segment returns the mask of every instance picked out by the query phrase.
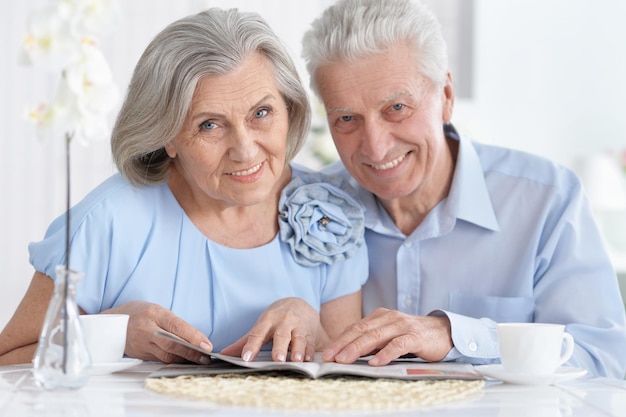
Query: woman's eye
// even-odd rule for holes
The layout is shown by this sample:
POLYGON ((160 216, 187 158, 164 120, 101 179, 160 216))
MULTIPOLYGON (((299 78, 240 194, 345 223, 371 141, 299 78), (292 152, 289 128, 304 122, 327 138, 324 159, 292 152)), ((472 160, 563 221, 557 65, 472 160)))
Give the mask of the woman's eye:
POLYGON ((343 122, 348 122, 352 121, 353 117, 349 115, 343 115, 345 116, 341 116, 340 119, 343 122))
POLYGON ((398 111, 402 110, 405 106, 404 104, 399 103, 392 105, 392 110, 394 111, 398 111))
POLYGON ((257 118, 261 118, 266 116, 269 112, 267 109, 260 109, 255 113, 255 117, 257 118))
POLYGON ((199 126, 203 129, 210 130, 215 129, 216 125, 214 122, 210 121, 205 121, 199 126))

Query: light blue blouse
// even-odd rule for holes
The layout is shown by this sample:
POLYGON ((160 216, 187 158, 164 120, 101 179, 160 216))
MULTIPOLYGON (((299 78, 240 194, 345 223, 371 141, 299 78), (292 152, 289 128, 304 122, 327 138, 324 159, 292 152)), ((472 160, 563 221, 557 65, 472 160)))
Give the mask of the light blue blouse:
MULTIPOLYGON (((117 173, 97 187, 71 210, 71 267, 84 273, 84 280, 77 286, 77 303, 88 313, 95 313, 135 300, 143 300, 166 307, 208 336, 217 352, 235 341, 248 331, 260 315, 272 302, 285 297, 300 297, 318 311, 321 304, 358 291, 366 279, 368 271, 367 248, 362 244, 351 258, 328 265, 305 266, 295 262, 290 247, 277 236, 266 245, 249 249, 235 249, 222 246, 206 238, 193 224, 182 209, 166 184, 136 188, 117 173)), ((65 217, 61 216, 50 225, 44 240, 29 246, 31 263, 36 270, 55 278, 54 267, 65 263, 65 217)), ((293 168, 294 178, 303 172, 293 168)))
MULTIPOLYGON (((564 324, 576 341, 576 349, 568 365, 587 369, 590 375, 606 375, 623 379, 626 365, 626 328, 623 304, 614 270, 579 180, 572 172, 540 157, 513 150, 476 143, 459 136, 451 125, 446 127, 447 135, 459 141, 459 151, 449 195, 434 208, 415 231, 407 236, 400 231, 373 195, 361 188, 358 199, 366 206, 366 240, 370 254, 370 277, 363 289, 364 313, 383 306, 416 315, 445 314, 450 318, 455 347, 447 358, 478 364, 499 361, 496 322, 548 322, 564 324)), ((337 174, 342 167, 329 167, 326 172, 337 174)))

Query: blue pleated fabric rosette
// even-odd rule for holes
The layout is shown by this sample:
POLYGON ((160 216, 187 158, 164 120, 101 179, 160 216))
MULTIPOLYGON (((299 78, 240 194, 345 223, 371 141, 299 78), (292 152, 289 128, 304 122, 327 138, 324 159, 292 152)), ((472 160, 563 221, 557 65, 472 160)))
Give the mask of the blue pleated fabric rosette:
POLYGON ((295 178, 283 189, 279 203, 279 216, 280 238, 290 245, 295 261, 306 266, 315 266, 322 263, 331 264, 351 257, 364 242, 364 209, 351 195, 352 189, 349 183, 341 178, 317 173, 313 174, 305 174, 295 178))

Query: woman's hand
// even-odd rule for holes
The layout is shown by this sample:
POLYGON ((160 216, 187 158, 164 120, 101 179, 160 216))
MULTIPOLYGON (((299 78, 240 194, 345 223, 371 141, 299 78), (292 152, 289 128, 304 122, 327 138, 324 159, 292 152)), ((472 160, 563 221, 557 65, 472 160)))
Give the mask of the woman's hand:
POLYGON ((273 342, 272 357, 274 361, 283 362, 287 360, 287 356, 290 350, 290 360, 295 362, 312 361, 317 348, 326 345, 328 338, 321 324, 319 314, 307 303, 303 300, 298 298, 286 298, 277 301, 270 305, 260 317, 250 331, 236 342, 224 349, 221 353, 232 356, 240 356, 247 361, 253 360, 257 355, 265 343, 273 342))
POLYGON ((172 363, 190 362, 206 364, 210 361, 209 355, 205 355, 160 336, 153 334, 158 329, 163 329, 178 336, 208 352, 212 351, 212 344, 204 334, 168 310, 158 305, 142 301, 133 301, 112 309, 101 312, 108 313, 129 314, 129 319, 125 354, 139 359, 172 363))

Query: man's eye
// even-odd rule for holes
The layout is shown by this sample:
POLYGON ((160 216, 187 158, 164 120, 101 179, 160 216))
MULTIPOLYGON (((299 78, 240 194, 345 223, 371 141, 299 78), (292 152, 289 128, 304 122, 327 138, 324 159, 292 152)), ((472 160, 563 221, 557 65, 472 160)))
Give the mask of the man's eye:
POLYGON ((255 117, 257 118, 261 118, 265 116, 269 113, 267 109, 260 109, 255 113, 255 117))
POLYGON ((343 115, 345 116, 341 116, 340 120, 343 122, 348 122, 352 121, 353 117, 348 115, 343 115))
POLYGON ((214 122, 210 121, 205 121, 199 126, 203 129, 210 130, 215 129, 216 125, 214 122))
POLYGON ((394 111, 398 111, 402 110, 405 106, 404 104, 399 103, 392 105, 392 110, 394 111))

